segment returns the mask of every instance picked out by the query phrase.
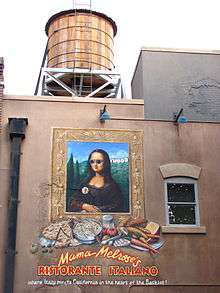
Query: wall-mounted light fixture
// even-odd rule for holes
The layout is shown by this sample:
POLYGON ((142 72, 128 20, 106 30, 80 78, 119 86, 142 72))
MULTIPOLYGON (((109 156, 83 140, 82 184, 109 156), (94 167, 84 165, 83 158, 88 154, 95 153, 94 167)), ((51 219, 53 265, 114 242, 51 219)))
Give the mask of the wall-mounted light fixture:
POLYGON ((173 116, 174 118, 174 122, 177 123, 186 123, 188 122, 188 118, 186 116, 182 115, 183 111, 183 108, 181 108, 179 112, 176 114, 175 112, 173 116))
POLYGON ((106 109, 106 104, 103 109, 100 110, 100 113, 99 118, 100 122, 105 122, 106 120, 110 120, 111 118, 109 114, 106 109))

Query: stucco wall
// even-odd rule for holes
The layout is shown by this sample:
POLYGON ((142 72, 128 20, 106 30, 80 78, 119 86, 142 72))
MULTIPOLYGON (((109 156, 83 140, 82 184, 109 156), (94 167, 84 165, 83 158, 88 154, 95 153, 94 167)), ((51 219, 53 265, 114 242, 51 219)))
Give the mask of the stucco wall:
POLYGON ((184 114, 189 120, 204 121, 220 121, 220 81, 219 77, 220 71, 220 57, 219 52, 193 52, 192 50, 158 49, 143 48, 141 52, 138 64, 133 78, 132 89, 133 98, 143 98, 145 101, 145 117, 148 119, 158 119, 173 120, 173 113, 178 112, 182 107, 184 110, 184 114), (142 79, 138 79, 142 70, 142 79), (142 97, 138 96, 140 92, 144 93, 142 97))
MULTIPOLYGON (((149 258, 149 262, 158 264, 162 279, 168 280, 168 285, 219 285, 219 272, 220 254, 219 250, 220 238, 218 231, 220 222, 219 205, 220 186, 219 181, 220 169, 219 165, 220 157, 220 125, 213 123, 189 123, 177 126, 170 122, 148 121, 139 121, 135 119, 143 117, 143 104, 136 101, 124 102, 95 100, 87 101, 58 99, 52 98, 37 101, 32 97, 5 97, 4 102, 2 146, 1 153, 1 196, 0 203, 2 212, 0 216, 0 235, 5 235, 9 174, 10 152, 10 141, 8 137, 8 117, 27 117, 29 122, 26 133, 26 137, 22 144, 22 153, 20 171, 20 177, 18 219, 17 246, 15 284, 15 293, 34 292, 34 288, 27 286, 27 280, 34 279, 37 262, 36 257, 30 253, 30 245, 36 241, 40 227, 44 226, 49 222, 48 215, 48 205, 50 189, 51 173, 52 127, 123 129, 138 130, 144 130, 144 183, 146 218, 165 226, 165 206, 164 183, 160 170, 160 166, 170 163, 183 163, 192 164, 202 168, 198 183, 201 225, 206 227, 207 234, 163 234, 166 243, 158 257, 154 260, 149 258), (103 125, 98 121, 98 113, 103 104, 107 104, 107 109, 112 117, 121 117, 121 119, 106 121, 103 125)), ((101 293, 108 289, 114 292, 129 292, 127 287, 101 287, 94 290, 101 293)), ((65 288, 65 292, 89 292, 95 289, 89 287, 84 289, 76 288, 65 288)), ((129 290, 138 293, 144 291, 149 293, 154 292, 154 288, 138 287, 129 290)), ((155 292, 174 292, 173 287, 155 288, 155 292)), ((205 288, 193 292, 210 292, 217 293, 218 287, 212 287, 211 291, 205 288)), ((2 236, 0 244, 0 258, 4 258, 3 240, 6 240, 2 236)), ((59 289, 47 287, 41 290, 45 292, 59 292, 59 289)), ((184 287, 178 287, 180 292, 192 292, 184 287)), ((1 284, 4 271, 3 264, 0 268, 1 284)), ((139 252, 133 253, 139 256, 139 252)))
POLYGON ((144 72, 143 69, 143 61, 142 54, 139 55, 139 56, 135 70, 135 74, 134 75, 131 83, 132 97, 134 99, 142 99, 144 95, 143 90, 144 90, 143 79, 144 72))

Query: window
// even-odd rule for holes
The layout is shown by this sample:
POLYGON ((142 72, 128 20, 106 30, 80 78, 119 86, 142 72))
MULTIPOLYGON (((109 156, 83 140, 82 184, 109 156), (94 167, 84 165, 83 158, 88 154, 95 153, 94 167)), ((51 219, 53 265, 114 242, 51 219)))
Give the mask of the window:
POLYGON ((198 198, 197 184, 197 180, 189 178, 179 177, 169 178, 165 180, 165 190, 166 200, 165 198, 166 206, 166 219, 167 225, 198 226, 200 225, 199 217, 198 198))

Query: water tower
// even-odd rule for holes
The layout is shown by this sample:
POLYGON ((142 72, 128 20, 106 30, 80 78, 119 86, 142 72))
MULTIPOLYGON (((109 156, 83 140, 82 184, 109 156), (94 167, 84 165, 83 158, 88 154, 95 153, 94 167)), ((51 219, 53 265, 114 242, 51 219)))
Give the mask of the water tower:
POLYGON ((115 66, 113 62, 114 56, 114 38, 117 32, 117 27, 114 21, 106 15, 102 13, 91 10, 91 1, 89 7, 83 8, 76 8, 60 12, 52 16, 47 23, 45 29, 48 39, 47 47, 45 53, 42 64, 41 72, 39 76, 35 92, 36 95, 70 96, 87 97, 121 98, 121 81, 120 74, 114 71, 115 66))

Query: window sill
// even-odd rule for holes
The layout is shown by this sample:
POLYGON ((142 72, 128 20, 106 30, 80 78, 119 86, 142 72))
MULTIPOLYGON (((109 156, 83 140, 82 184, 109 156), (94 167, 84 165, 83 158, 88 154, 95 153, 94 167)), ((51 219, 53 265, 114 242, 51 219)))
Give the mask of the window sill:
POLYGON ((193 226, 189 227, 184 226, 180 227, 174 226, 176 227, 168 226, 162 226, 162 233, 165 234, 170 234, 168 233, 177 234, 206 234, 206 228, 205 226, 191 227, 193 226))

